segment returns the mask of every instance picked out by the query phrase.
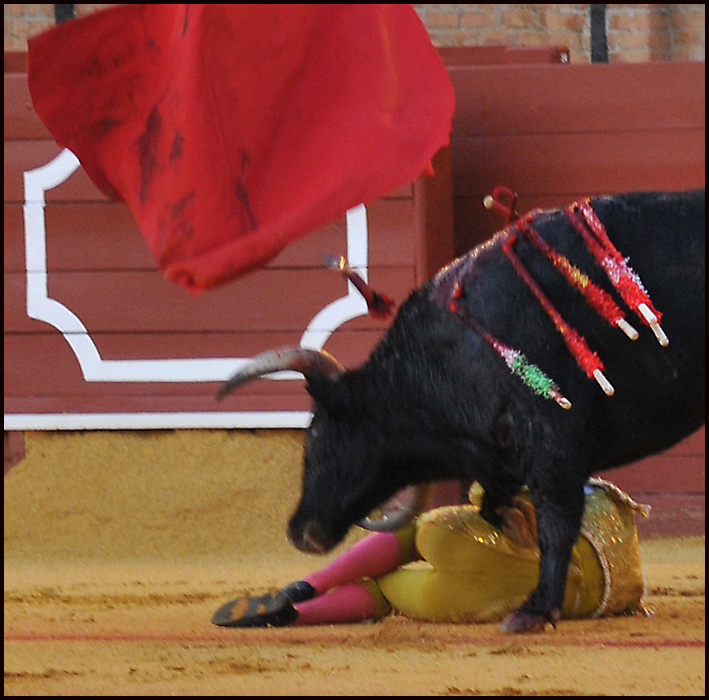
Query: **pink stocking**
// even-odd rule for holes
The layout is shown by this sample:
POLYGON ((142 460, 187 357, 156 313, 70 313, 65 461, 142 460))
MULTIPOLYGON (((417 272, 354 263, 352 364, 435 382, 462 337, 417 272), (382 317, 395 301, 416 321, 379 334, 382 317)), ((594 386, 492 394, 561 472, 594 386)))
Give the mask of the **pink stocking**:
POLYGON ((360 540, 352 547, 323 568, 306 576, 304 580, 314 587, 318 594, 322 594, 331 589, 364 577, 376 577, 393 570, 402 562, 402 554, 399 540, 393 532, 375 532, 360 540))
POLYGON ((308 601, 294 605, 298 611, 298 616, 293 625, 301 625, 358 622, 375 616, 377 609, 377 603, 370 590, 364 585, 360 583, 347 583, 325 594, 308 601))

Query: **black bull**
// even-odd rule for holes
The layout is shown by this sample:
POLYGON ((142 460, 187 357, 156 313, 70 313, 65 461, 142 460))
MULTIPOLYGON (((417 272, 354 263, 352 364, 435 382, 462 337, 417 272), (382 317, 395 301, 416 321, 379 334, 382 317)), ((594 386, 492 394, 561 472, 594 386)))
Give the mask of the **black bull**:
POLYGON ((559 267, 521 235, 513 247, 529 276, 526 282, 502 250, 516 229, 509 228, 445 268, 403 302, 390 328, 363 366, 347 371, 325 352, 284 349, 266 353, 222 387, 221 396, 245 381, 285 367, 302 371, 314 401, 313 416, 306 443, 301 500, 289 525, 289 539, 298 548, 322 553, 337 545, 352 525, 405 486, 452 478, 478 481, 484 489, 483 516, 497 524, 499 507, 510 504, 523 485, 529 486, 537 513, 541 564, 538 585, 524 605, 507 619, 506 630, 538 629, 556 620, 563 599, 572 545, 578 536, 584 503, 584 483, 595 472, 624 465, 672 446, 704 424, 704 262, 705 192, 699 190, 677 193, 633 193, 592 199, 590 203, 619 253, 626 257, 659 312, 669 343, 663 348, 651 330, 625 306, 563 209, 544 211, 530 219, 534 229, 555 251, 613 296, 640 334, 634 342, 608 323, 560 273, 559 267), (520 350, 552 379, 572 406, 569 410, 537 394, 509 369, 490 341, 491 337, 520 350), (604 363, 603 373, 615 391, 610 397, 580 367, 547 310, 552 305, 604 363), (531 291, 529 279, 545 294, 546 308, 531 291))

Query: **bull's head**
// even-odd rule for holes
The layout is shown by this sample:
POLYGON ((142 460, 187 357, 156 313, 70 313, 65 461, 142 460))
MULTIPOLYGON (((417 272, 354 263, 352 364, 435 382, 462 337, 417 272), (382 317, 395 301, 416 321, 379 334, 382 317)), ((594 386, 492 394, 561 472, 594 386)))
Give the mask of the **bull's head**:
POLYGON ((356 523, 370 530, 392 530, 411 520, 424 507, 428 494, 427 486, 417 486, 399 493, 381 508, 382 515, 378 520, 368 517, 373 507, 378 506, 393 494, 381 491, 382 480, 377 467, 384 452, 383 436, 372 430, 367 420, 359 421, 347 407, 349 403, 347 372, 337 360, 326 352, 302 348, 283 348, 269 351, 255 357, 250 364, 230 378, 216 395, 222 398, 244 383, 271 373, 289 370, 303 373, 308 390, 315 400, 313 418, 306 440, 301 500, 289 524, 288 537, 293 546, 304 551, 323 553, 335 546, 345 535, 351 525, 356 523), (348 455, 348 445, 357 444, 357 455, 348 455), (367 469, 355 468, 349 459, 355 459, 367 469))

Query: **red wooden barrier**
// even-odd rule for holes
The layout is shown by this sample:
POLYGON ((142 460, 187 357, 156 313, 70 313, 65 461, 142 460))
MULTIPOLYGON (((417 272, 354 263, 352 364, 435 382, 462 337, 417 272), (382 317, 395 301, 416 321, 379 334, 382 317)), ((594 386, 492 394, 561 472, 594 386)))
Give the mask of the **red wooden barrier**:
POLYGON ((704 187, 705 155, 705 63, 699 62, 566 66, 556 65, 493 66, 455 65, 449 69, 457 100, 453 127, 452 144, 456 246, 459 253, 473 247, 500 227, 499 218, 482 206, 482 198, 501 183, 519 193, 518 208, 521 213, 537 207, 562 206, 579 197, 635 190, 675 190, 704 187))
MULTIPOLYGON (((499 184, 507 185, 519 194, 518 210, 562 205, 586 195, 645 189, 680 189, 704 186, 704 62, 569 66, 561 49, 529 50, 489 47, 441 50, 456 91, 457 105, 450 152, 439 153, 436 179, 422 179, 368 206, 368 255, 370 282, 399 301, 446 261, 490 236, 502 223, 481 205, 483 197, 499 184)), ((320 264, 323 252, 346 253, 346 224, 344 218, 291 245, 265 269, 223 289, 194 298, 162 280, 126 208, 106 200, 80 170, 46 196, 48 295, 73 311, 86 326, 103 362, 247 357, 278 344, 297 344, 308 322, 325 304, 346 294, 345 282, 320 264)), ((66 416, 81 416, 88 427, 115 427, 117 414, 126 414, 128 427, 151 427, 145 416, 163 417, 166 426, 302 424, 309 404, 300 381, 260 381, 244 388, 226 412, 213 401, 213 381, 85 381, 72 347, 56 328, 27 316, 23 172, 42 166, 60 152, 32 110, 27 90, 23 55, 5 54, 5 427, 42 428, 42 419, 55 420, 53 427, 84 427, 66 416), (11 421, 21 415, 31 416, 35 424, 11 421), (262 417, 276 413, 276 422, 269 423, 262 417)), ((704 494, 704 430, 667 452, 608 476, 632 492, 665 494, 668 498, 691 493, 704 494)), ((325 346, 348 366, 362 362, 387 325, 362 316, 339 327, 325 346)))
MULTIPOLYGON (((366 317, 364 304, 339 275, 323 267, 325 253, 356 255, 351 264, 366 265, 371 283, 399 301, 453 256, 449 154, 444 150, 435 159, 436 178, 425 177, 367 206, 365 227, 362 212, 352 218, 357 227, 349 234, 345 217, 292 244, 266 268, 222 288, 194 297, 162 279, 126 206, 106 200, 80 168, 44 193, 47 206, 27 201, 26 178, 41 180, 40 168, 62 154, 32 110, 22 55, 9 55, 5 65, 5 266, 4 270, 6 427, 33 428, 303 425, 308 421, 309 400, 299 380, 255 382, 224 406, 214 402, 216 383, 231 374, 237 361, 279 344, 297 345, 308 328, 309 345, 324 346, 348 366, 363 362, 388 324, 366 317), (339 315, 347 320, 313 321, 324 308, 344 297, 352 309, 339 315), (27 311, 28 296, 40 315, 27 311), (48 287, 36 289, 46 271, 48 287), (32 207, 40 225, 26 213, 32 207)), ((71 155, 58 160, 71 172, 71 155)))

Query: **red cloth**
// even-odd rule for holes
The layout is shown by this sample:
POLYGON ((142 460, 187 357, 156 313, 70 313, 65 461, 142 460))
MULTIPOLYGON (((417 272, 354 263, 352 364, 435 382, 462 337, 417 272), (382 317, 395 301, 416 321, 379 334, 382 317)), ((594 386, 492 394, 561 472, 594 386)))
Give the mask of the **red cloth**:
POLYGON ((60 145, 70 148, 101 191, 128 203, 164 275, 194 292, 219 285, 267 263, 290 241, 343 214, 351 206, 377 198, 421 175, 437 149, 448 142, 455 97, 447 72, 412 6, 395 4, 277 5, 145 5, 124 5, 55 27, 29 41, 29 84, 36 111, 60 145))

